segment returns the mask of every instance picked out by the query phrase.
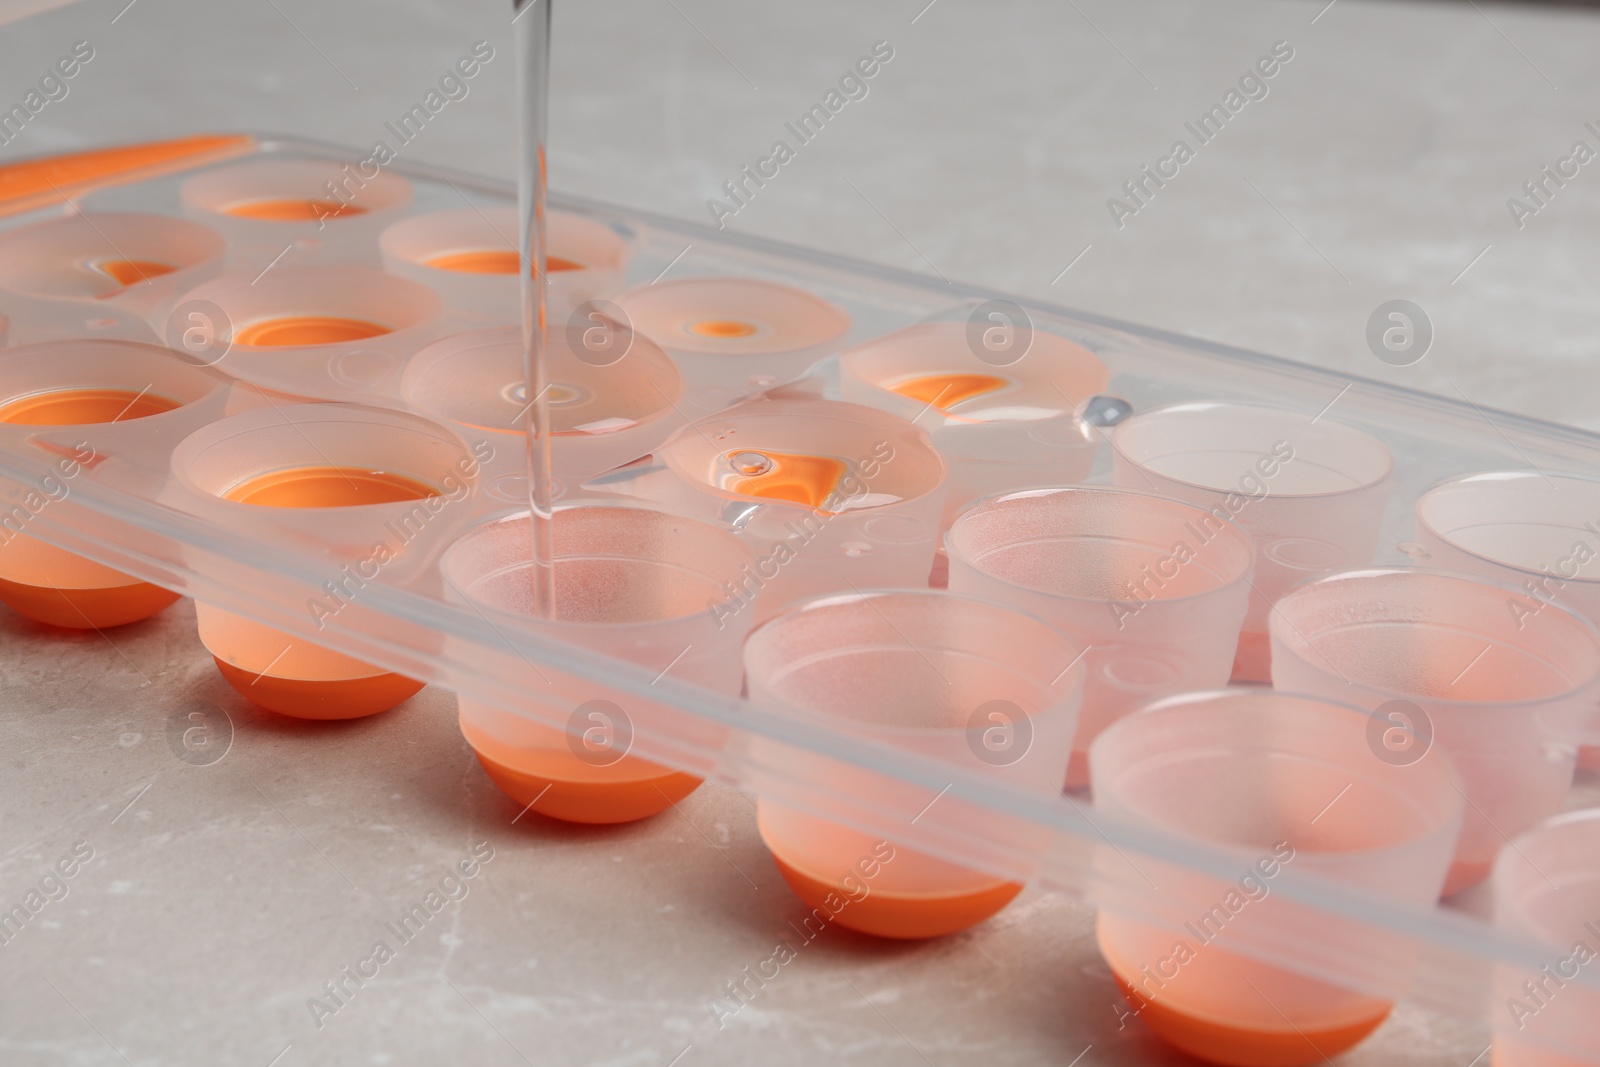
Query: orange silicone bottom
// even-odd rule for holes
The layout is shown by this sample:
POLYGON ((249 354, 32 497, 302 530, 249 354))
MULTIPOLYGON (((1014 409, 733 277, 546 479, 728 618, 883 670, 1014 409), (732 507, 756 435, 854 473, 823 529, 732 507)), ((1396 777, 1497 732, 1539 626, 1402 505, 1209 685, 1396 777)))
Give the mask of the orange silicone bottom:
POLYGON ((120 286, 132 285, 171 273, 178 268, 166 264, 150 261, 118 259, 107 259, 94 264, 95 268, 113 280, 120 286))
POLYGON ((392 709, 420 691, 425 684, 390 672, 362 678, 322 680, 296 679, 257 673, 242 669, 213 656, 221 676, 239 693, 260 706, 286 716, 311 720, 338 720, 364 717, 392 709))
POLYGON ((902 381, 888 387, 892 391, 917 401, 946 410, 966 400, 1001 389, 1010 384, 1008 379, 992 375, 960 373, 922 376, 902 381))
POLYGON ((844 462, 835 458, 764 451, 747 450, 734 456, 758 458, 768 468, 760 473, 747 474, 729 486, 732 492, 747 496, 786 501, 812 508, 820 508, 834 492, 848 468, 844 462))
MULTIPOLYGON (((487 274, 517 274, 521 262, 518 251, 487 249, 440 254, 425 261, 425 265, 437 269, 466 273, 487 274)), ((552 273, 582 269, 582 264, 562 257, 546 255, 547 272, 552 273)))
POLYGON ((234 340, 238 344, 251 347, 285 347, 340 344, 369 339, 391 332, 389 327, 367 321, 333 316, 296 315, 276 318, 249 324, 237 330, 234 340))
POLYGON ((294 468, 256 476, 229 489, 224 495, 230 501, 260 506, 288 508, 326 508, 396 503, 423 499, 438 495, 430 486, 396 473, 353 467, 318 466, 294 468))
POLYGON ((222 213, 236 217, 277 222, 315 222, 324 219, 365 214, 365 209, 344 201, 309 198, 265 198, 232 203, 222 208, 222 213))
POLYGON ((982 890, 948 894, 900 894, 871 889, 869 895, 859 900, 849 899, 843 886, 815 878, 790 865, 774 853, 773 859, 781 875, 800 899, 813 908, 822 908, 829 896, 850 901, 833 918, 839 925, 873 936, 900 939, 927 939, 959 932, 985 920, 1004 908, 1023 888, 1018 883, 1004 883, 982 890))
POLYGON ((1230 680, 1234 682, 1243 682, 1271 684, 1271 653, 1269 636, 1265 633, 1243 632, 1240 637, 1237 647, 1230 680))
POLYGON ((1492 860, 1466 862, 1459 861, 1452 864, 1441 892, 1441 897, 1448 897, 1485 881, 1490 875, 1492 868, 1492 860))
POLYGON ((588 824, 612 824, 636 821, 659 813, 690 794, 701 784, 702 779, 680 772, 672 772, 659 777, 616 782, 573 781, 529 774, 508 767, 477 751, 477 758, 491 780, 506 795, 533 812, 565 821, 588 824))
POLYGON ((1322 1064, 1366 1039, 1389 1015, 1389 1006, 1369 1018, 1329 1028, 1287 1026, 1281 1030, 1266 1030, 1238 1027, 1194 1015, 1142 996, 1113 967, 1112 972, 1120 991, 1150 1030, 1167 1043, 1202 1060, 1233 1067, 1307 1067, 1322 1064))
POLYGON ((64 588, 35 586, 0 579, 0 601, 19 613, 36 621, 59 627, 77 629, 103 629, 127 624, 151 617, 180 599, 178 594, 157 586, 141 582, 107 588, 64 588))
POLYGON ((753 335, 759 330, 754 324, 736 320, 703 320, 689 324, 687 328, 690 333, 701 336, 720 339, 737 339, 753 335))
POLYGON ((74 388, 49 391, 19 398, 0 406, 0 422, 15 424, 56 426, 98 424, 129 421, 167 412, 180 406, 179 402, 144 391, 86 388, 74 388))
POLYGON ((1090 783, 1090 775, 1087 751, 1074 750, 1070 756, 1065 781, 1066 787, 1070 789, 1080 789, 1088 787, 1090 783))

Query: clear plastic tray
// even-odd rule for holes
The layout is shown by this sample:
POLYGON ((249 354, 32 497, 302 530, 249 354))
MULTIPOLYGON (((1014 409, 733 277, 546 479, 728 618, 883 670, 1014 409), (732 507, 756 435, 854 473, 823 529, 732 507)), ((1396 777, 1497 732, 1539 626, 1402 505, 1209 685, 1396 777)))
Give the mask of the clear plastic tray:
MULTIPOLYGON (((968 768, 843 733, 793 710, 719 695, 489 617, 443 592, 435 566, 442 551, 469 527, 527 507, 515 473, 487 479, 466 505, 450 509, 418 536, 405 567, 385 569, 325 618, 307 610, 335 576, 314 543, 275 523, 231 524, 167 506, 168 456, 180 439, 223 413, 273 402, 239 388, 213 405, 200 405, 114 461, 83 467, 66 493, 30 515, 28 533, 122 572, 360 659, 561 729, 566 719, 528 706, 525 688, 550 674, 573 686, 646 697, 661 711, 635 723, 634 754, 996 876, 1098 900, 1115 899, 1122 911, 1177 930, 1184 921, 1158 887, 1197 873, 1228 883, 1240 877, 1237 855, 1135 826, 1093 811, 1084 797, 1040 795, 968 768)), ((1034 327, 1085 345, 1110 367, 1107 392, 1139 411, 1183 400, 1238 400, 1330 412, 1387 443, 1397 464, 1374 563, 1416 563, 1414 504, 1421 492, 1451 474, 1498 469, 1600 471, 1600 436, 1022 299, 1034 327)), ((1491 927, 1487 888, 1430 909, 1397 905, 1286 867, 1271 888, 1318 919, 1258 942, 1243 932, 1229 944, 1234 951, 1348 987, 1481 1020, 1504 1008, 1492 999, 1496 964, 1542 966, 1550 953, 1491 927), (1364 954, 1352 932, 1380 933, 1418 960, 1414 973, 1397 975, 1393 954, 1364 954)), ((567 196, 551 195, 552 209, 594 219, 632 244, 625 285, 716 275, 777 281, 822 297, 850 314, 849 331, 812 354, 823 361, 800 393, 840 395, 833 353, 917 322, 966 321, 978 305, 1004 296, 567 196)), ((55 196, 6 188, 13 210, 4 228, 61 216, 64 195, 92 210, 179 213, 181 183, 199 169, 256 155, 354 165, 365 153, 291 138, 262 136, 206 143, 207 154, 143 161, 120 176, 47 170, 55 196)), ((515 199, 509 185, 437 168, 395 163, 384 170, 411 183, 411 199, 398 215, 504 207, 515 199)), ((14 436, 0 450, 0 476, 27 486, 51 476, 60 452, 29 447, 14 436)), ((379 394, 364 390, 404 364, 350 367, 347 399, 402 409, 397 378, 379 394)), ((623 496, 648 463, 567 491, 564 501, 623 496)), ((1600 804, 1595 773, 1580 770, 1568 806, 1600 804)), ((435 336, 481 324, 470 309, 446 306, 435 336)), ((1088 482, 1110 481, 1111 448, 1100 438, 1088 482)), ((110 314, 85 319, 84 335, 122 331, 110 314)), ((1600 969, 1587 968, 1573 981, 1600 991, 1600 969)))

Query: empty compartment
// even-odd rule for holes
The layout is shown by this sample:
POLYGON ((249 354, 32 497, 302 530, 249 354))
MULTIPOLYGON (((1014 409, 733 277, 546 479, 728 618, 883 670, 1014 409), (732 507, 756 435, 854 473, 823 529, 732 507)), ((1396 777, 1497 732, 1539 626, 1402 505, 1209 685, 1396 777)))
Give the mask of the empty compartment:
MULTIPOLYGON (((222 531, 277 540, 310 552, 327 575, 320 592, 303 603, 307 622, 320 630, 332 624, 379 577, 401 580, 422 564, 417 553, 467 516, 480 472, 480 460, 453 432, 410 413, 332 403, 265 407, 225 418, 188 436, 173 453, 174 477, 166 502, 209 519, 222 531)), ((204 602, 196 602, 199 635, 226 681, 248 699, 279 714, 308 719, 354 718, 389 710, 421 689, 422 683, 204 602)))
MULTIPOLYGON (((486 206, 431 213, 396 222, 383 232, 380 241, 385 269, 434 288, 449 307, 459 309, 487 323, 519 323, 522 310, 517 209, 507 206, 486 206)), ((622 289, 631 246, 629 238, 611 224, 568 212, 551 212, 546 215, 547 320, 555 330, 565 326, 576 310, 587 301, 615 297, 622 289)))
POLYGON ((1504 840, 1560 810, 1572 783, 1578 740, 1592 728, 1600 693, 1600 634, 1584 619, 1554 605, 1523 621, 1510 610, 1518 591, 1453 573, 1398 569, 1377 569, 1337 574, 1302 585, 1277 602, 1270 616, 1273 686, 1348 702, 1372 711, 1374 746, 1401 766, 1445 755, 1458 766, 1470 805, 1444 893, 1450 895, 1486 879, 1495 853, 1504 840))

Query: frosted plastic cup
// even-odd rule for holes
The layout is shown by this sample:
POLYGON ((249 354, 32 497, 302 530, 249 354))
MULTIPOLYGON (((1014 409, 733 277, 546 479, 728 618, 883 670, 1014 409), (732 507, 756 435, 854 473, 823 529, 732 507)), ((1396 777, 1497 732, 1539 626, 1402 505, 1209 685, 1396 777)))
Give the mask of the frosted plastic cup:
POLYGON ((656 453, 665 468, 639 489, 674 510, 736 526, 758 554, 754 564, 727 586, 719 611, 740 613, 754 601, 760 619, 806 597, 869 586, 926 589, 933 563, 944 497, 945 463, 921 429, 880 410, 832 400, 789 399, 750 401, 680 428, 656 453))
MULTIPOLYGON (((792 707, 854 738, 878 742, 1055 796, 1070 752, 1082 688, 1081 648, 1054 627, 1007 608, 934 590, 862 592, 811 600, 761 625, 745 643, 744 658, 751 701, 792 707)), ((943 936, 979 923, 1004 907, 1023 887, 1014 881, 971 869, 763 797, 758 802, 758 827, 784 879, 807 905, 824 912, 821 920, 879 936, 911 939, 943 936)), ((834 776, 827 784, 836 792, 867 797, 870 805, 904 813, 909 822, 927 809, 933 792, 854 771, 848 787, 834 776)))
POLYGON ((148 618, 176 601, 179 595, 37 539, 27 531, 35 519, 71 496, 74 485, 85 480, 113 477, 124 487, 154 496, 166 474, 164 456, 182 434, 182 422, 206 405, 219 406, 229 384, 222 375, 187 364, 168 349, 130 341, 82 340, 45 342, 0 350, 0 446, 49 464, 49 472, 27 482, 0 478, 0 600, 20 613, 41 622, 69 628, 102 629, 148 618))
POLYGON ((167 336, 179 337, 190 358, 275 391, 329 400, 370 401, 397 399, 405 361, 437 335, 440 299, 429 287, 384 272, 356 267, 277 267, 260 274, 228 274, 185 293, 167 326, 167 336), (199 326, 191 315, 201 315, 199 326))
POLYGON ((1586 979, 1592 984, 1600 964, 1600 808, 1560 815, 1524 833, 1497 855, 1493 875, 1495 921, 1504 929, 1549 949, 1548 960, 1539 968, 1504 965, 1497 968, 1492 1018, 1494 1034, 1493 1063, 1498 1067, 1579 1067, 1600 1062, 1600 988, 1578 984, 1586 979))
POLYGON ((233 268, 258 271, 281 255, 289 266, 342 263, 379 266, 378 238, 383 229, 404 213, 412 198, 410 183, 385 169, 368 178, 355 165, 322 160, 259 158, 212 168, 185 180, 179 190, 184 213, 220 232, 228 242, 228 262, 233 268))
MULTIPOLYGON (((287 544, 319 555, 326 570, 323 594, 292 598, 289 606, 304 612, 306 624, 318 630, 366 619, 361 609, 362 590, 377 580, 404 581, 469 514, 481 462, 451 430, 409 413, 344 404, 325 403, 261 408, 219 420, 186 437, 173 453, 173 483, 163 498, 175 507, 200 515, 220 529, 287 544)), ((196 602, 199 636, 228 683, 251 701, 278 713, 303 719, 345 719, 375 714, 397 706, 422 688, 422 683, 201 601, 196 602)), ((221 571, 210 576, 219 581, 246 580, 221 571)), ((207 555, 206 566, 221 565, 207 555)))
POLYGON ((951 465, 948 507, 952 512, 977 498, 1019 489, 1081 482, 1090 475, 1097 443, 1076 411, 1082 403, 1106 389, 1110 375, 1102 361, 1082 346, 1053 334, 1034 331, 1025 352, 1004 362, 980 344, 973 343, 968 322, 934 322, 912 326, 841 353, 839 361, 843 399, 888 410, 923 427, 951 465))
MULTIPOLYGON (((674 412, 684 384, 676 366, 660 348, 637 333, 626 337, 613 351, 597 356, 577 344, 566 330, 553 330, 547 340, 546 398, 551 422, 552 471, 564 484, 576 485, 613 468, 650 454, 682 421, 674 412)), ((496 327, 452 335, 427 346, 408 362, 400 387, 407 404, 455 427, 466 439, 491 441, 497 456, 490 475, 526 479, 526 418, 530 407, 523 363, 521 327, 496 327)), ((609 329, 622 334, 626 328, 613 323, 609 329)))
MULTIPOLYGON (((748 616, 721 624, 708 609, 724 583, 750 561, 749 551, 733 534, 710 525, 641 508, 584 506, 557 510, 553 517, 555 621, 534 615, 530 533, 527 513, 477 527, 450 547, 441 561, 447 595, 475 606, 503 633, 530 635, 580 646, 732 697, 739 692, 743 675, 738 648, 752 621, 748 616)), ((552 667, 530 667, 523 691, 527 708, 565 721, 564 729, 461 694, 460 727, 492 781, 527 811, 576 823, 622 823, 653 815, 686 797, 702 780, 631 752, 633 739, 651 733, 677 738, 700 731, 702 747, 716 747, 715 729, 627 689, 588 682, 552 667)))
MULTIPOLYGON (((425 214, 396 222, 384 231, 379 241, 386 270, 432 287, 449 307, 463 310, 484 323, 517 324, 521 318, 517 209, 507 206, 485 206, 425 214)), ((613 297, 622 290, 632 237, 599 220, 565 212, 549 212, 546 217, 547 264, 548 268, 547 321, 557 329, 565 326, 574 311, 586 301, 613 297)))
POLYGON ((1444 893, 1450 895, 1486 879, 1495 853, 1507 839, 1561 809, 1573 779, 1577 739, 1591 726, 1600 692, 1600 637, 1588 621, 1555 605, 1521 622, 1506 608, 1515 591, 1463 575, 1422 570, 1376 569, 1335 574, 1296 588, 1275 604, 1270 620, 1274 687, 1346 701, 1373 711, 1374 749, 1400 764, 1429 760, 1434 749, 1449 754, 1459 769, 1470 805, 1444 893))
POLYGON ((1196 506, 1143 493, 1097 486, 1022 491, 978 502, 964 511, 946 534, 952 592, 989 599, 1038 615, 1069 633, 1086 648, 1087 675, 1084 703, 1066 783, 1075 789, 1088 784, 1088 747, 1111 722, 1158 697, 1226 684, 1247 602, 1254 548, 1240 527, 1196 506))
POLYGON ((799 377, 815 363, 837 351, 852 322, 847 312, 820 297, 793 287, 755 279, 704 277, 660 282, 631 289, 616 298, 634 328, 666 349, 683 370, 687 385, 685 408, 696 414, 719 410, 752 393, 799 377))
MULTIPOLYGON (((1156 886, 1142 910, 1125 894, 1106 891, 1096 927, 1100 949, 1138 1019, 1165 1041, 1202 1060, 1239 1067, 1296 1067, 1322 1063, 1360 1042, 1387 1017, 1394 999, 1404 994, 1415 966, 1411 951, 1401 938, 1284 898, 1272 884, 1286 870, 1342 883, 1392 903, 1432 906, 1444 881, 1465 804, 1446 760, 1401 767, 1376 756, 1367 743, 1369 716, 1362 710, 1309 697, 1257 688, 1171 697, 1108 727, 1091 746, 1094 809, 1204 845, 1237 860, 1238 876, 1231 880, 1153 861, 1140 863, 1156 886), (1237 951, 1244 944, 1290 959, 1308 942, 1356 959, 1387 989, 1350 989, 1237 951)), ((1101 862, 1126 870, 1129 859, 1107 851, 1101 862)))
POLYGON ((1291 587, 1311 577, 1372 562, 1394 468, 1392 452, 1378 439, 1348 426, 1295 411, 1235 403, 1199 402, 1170 405, 1133 415, 1112 431, 1115 484, 1183 500, 1235 522, 1248 532, 1258 548, 1250 602, 1236 654, 1233 678, 1263 683, 1271 677, 1267 617, 1272 603, 1291 587))
POLYGON ((117 212, 73 214, 0 233, 0 312, 12 318, 12 343, 71 337, 111 337, 157 341, 147 320, 163 318, 179 294, 219 274, 226 244, 220 234, 196 222, 161 215, 117 212))
MULTIPOLYGON (((1573 474, 1507 471, 1470 474, 1448 479, 1423 494, 1417 502, 1417 540, 1424 548, 1431 566, 1480 575, 1520 590, 1521 595, 1507 599, 1507 609, 1519 618, 1535 616, 1546 603, 1556 603, 1600 625, 1600 480, 1573 474)), ((1600 739, 1597 735, 1579 750, 1579 767, 1600 768, 1600 739)))

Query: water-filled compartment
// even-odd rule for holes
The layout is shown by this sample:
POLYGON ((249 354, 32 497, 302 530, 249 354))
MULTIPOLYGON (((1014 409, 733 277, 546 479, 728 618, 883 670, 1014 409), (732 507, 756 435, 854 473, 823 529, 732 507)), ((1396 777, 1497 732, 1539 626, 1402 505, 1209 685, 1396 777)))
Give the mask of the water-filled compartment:
MULTIPOLYGON (((553 473, 565 485, 576 485, 618 466, 649 454, 684 422, 676 413, 684 382, 676 366, 658 346, 639 334, 620 338, 614 350, 596 353, 566 331, 556 330, 547 337, 546 400, 550 423, 553 473)), ((523 342, 520 327, 501 327, 457 333, 430 344, 409 361, 400 384, 403 397, 415 409, 454 426, 467 440, 487 442, 495 454, 491 466, 497 475, 526 475, 527 422, 532 408, 525 375, 523 342)), ((623 331, 621 324, 608 323, 610 330, 623 331)))
POLYGON ((758 552, 757 566, 738 583, 748 596, 758 592, 761 617, 806 597, 858 587, 926 588, 934 559, 944 499, 947 465, 924 433, 913 424, 877 409, 826 399, 755 400, 700 419, 676 432, 656 453, 664 468, 645 476, 632 490, 662 505, 737 527, 758 552))
MULTIPOLYGON (((716 611, 729 585, 753 559, 749 550, 734 534, 705 523, 642 508, 582 506, 557 510, 551 520, 554 617, 544 617, 535 594, 534 532, 527 512, 475 527, 449 548, 440 565, 447 598, 473 607, 509 635, 525 633, 574 644, 732 696, 740 691, 739 643, 754 621, 753 611, 716 611)), ((525 810, 561 820, 588 823, 626 822, 656 814, 690 793, 701 780, 631 752, 635 735, 691 736, 706 746, 719 747, 727 731, 692 723, 669 706, 545 667, 533 669, 525 699, 543 722, 462 694, 459 699, 461 729, 491 779, 525 810)))
POLYGON ((1087 481, 1099 438, 1079 415, 1084 402, 1108 388, 1109 369, 1085 347, 1053 333, 1034 331, 997 352, 983 343, 984 331, 967 322, 938 321, 911 326, 842 352, 839 359, 842 396, 847 400, 885 409, 922 426, 951 465, 949 513, 978 498, 1020 489, 1087 481))
POLYGON ((688 385, 685 406, 692 413, 712 412, 756 391, 797 378, 819 360, 836 352, 852 322, 845 310, 805 290, 774 282, 734 277, 703 277, 660 281, 628 290, 616 299, 632 327, 665 348, 679 364, 688 385))

